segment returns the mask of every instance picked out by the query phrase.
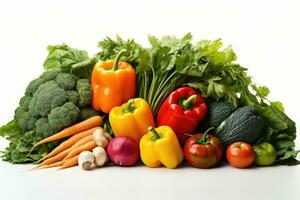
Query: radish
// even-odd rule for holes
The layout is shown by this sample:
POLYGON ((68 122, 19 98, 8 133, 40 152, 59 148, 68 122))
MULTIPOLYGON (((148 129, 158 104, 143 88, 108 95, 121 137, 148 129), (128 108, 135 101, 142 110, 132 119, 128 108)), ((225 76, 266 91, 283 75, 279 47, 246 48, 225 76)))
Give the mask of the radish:
POLYGON ((112 138, 108 145, 107 150, 108 155, 111 161, 116 164, 122 166, 131 166, 135 165, 139 158, 139 149, 138 145, 135 141, 128 137, 122 137, 124 136, 120 137, 112 138))

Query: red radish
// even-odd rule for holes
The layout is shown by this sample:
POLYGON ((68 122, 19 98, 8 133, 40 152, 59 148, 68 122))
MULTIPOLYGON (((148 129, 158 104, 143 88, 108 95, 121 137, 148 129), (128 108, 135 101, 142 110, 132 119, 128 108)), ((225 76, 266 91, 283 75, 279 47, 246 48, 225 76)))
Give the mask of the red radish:
POLYGON ((128 137, 122 137, 117 137, 112 139, 109 143, 107 148, 107 152, 111 161, 118 165, 123 166, 130 166, 135 165, 137 161, 139 158, 139 149, 138 145, 135 141, 128 137))

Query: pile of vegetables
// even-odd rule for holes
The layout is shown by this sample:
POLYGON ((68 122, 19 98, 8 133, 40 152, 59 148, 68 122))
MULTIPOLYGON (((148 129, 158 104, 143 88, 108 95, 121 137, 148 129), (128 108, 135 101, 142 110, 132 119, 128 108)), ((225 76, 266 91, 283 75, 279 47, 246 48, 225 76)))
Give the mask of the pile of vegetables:
POLYGON ((11 142, 2 154, 3 160, 13 163, 37 163, 37 169, 56 167, 65 168, 77 165, 87 170, 103 166, 109 160, 118 165, 125 166, 135 165, 139 159, 148 167, 158 167, 162 165, 168 168, 176 168, 185 159, 192 167, 205 168, 216 166, 223 159, 223 153, 230 164, 239 168, 245 168, 254 163, 258 165, 270 165, 275 164, 294 165, 300 163, 296 158, 299 151, 295 150, 296 125, 284 112, 283 106, 279 101, 273 102, 268 99, 269 89, 265 86, 259 86, 253 83, 245 68, 236 63, 237 57, 231 47, 224 48, 220 39, 214 41, 204 40, 192 44, 192 34, 187 34, 181 38, 166 35, 160 39, 149 35, 150 47, 144 47, 131 39, 125 40, 118 36, 115 40, 108 37, 99 42, 100 51, 90 58, 86 51, 72 48, 65 44, 48 47, 48 55, 44 63, 45 72, 28 84, 24 95, 15 111, 14 119, 0 128, 0 135, 11 142))

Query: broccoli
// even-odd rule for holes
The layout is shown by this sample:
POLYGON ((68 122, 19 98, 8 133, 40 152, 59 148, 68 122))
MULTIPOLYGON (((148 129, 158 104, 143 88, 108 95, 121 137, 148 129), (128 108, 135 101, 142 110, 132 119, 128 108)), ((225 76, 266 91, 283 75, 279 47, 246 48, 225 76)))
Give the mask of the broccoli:
POLYGON ((95 111, 94 109, 90 107, 85 107, 87 108, 81 108, 80 111, 79 116, 79 120, 82 121, 87 119, 93 116, 98 115, 99 115, 99 112, 95 111))
POLYGON ((67 90, 67 96, 68 94, 69 101, 76 105, 78 105, 79 99, 79 93, 78 92, 73 90, 69 90, 68 92, 67 90))
MULTIPOLYGON (((75 75, 68 73, 64 73, 57 70, 50 71, 47 71, 37 78, 31 81, 27 87, 24 96, 20 99, 19 106, 15 111, 15 118, 20 128, 25 132, 30 131, 34 131, 43 137, 49 136, 83 119, 81 109, 84 109, 90 105, 91 99, 91 85, 87 79, 81 79, 75 75)), ((92 116, 97 113, 91 111, 88 116, 92 116)), ((92 107, 87 109, 92 110, 92 107)))
POLYGON ((80 112, 79 108, 72 103, 73 102, 67 102, 69 103, 65 103, 63 106, 54 108, 50 113, 48 116, 49 123, 51 127, 53 127, 54 130, 60 130, 64 128, 65 127, 67 127, 76 122, 80 112), (65 114, 68 113, 68 115, 65 114))
POLYGON ((76 88, 79 94, 79 106, 82 107, 88 106, 90 104, 91 100, 92 91, 91 86, 88 80, 86 79, 79 79, 77 83, 76 88))
POLYGON ((47 137, 55 133, 55 131, 51 126, 49 123, 48 118, 40 118, 40 119, 36 121, 35 125, 36 131, 36 133, 43 136, 43 137, 47 137))

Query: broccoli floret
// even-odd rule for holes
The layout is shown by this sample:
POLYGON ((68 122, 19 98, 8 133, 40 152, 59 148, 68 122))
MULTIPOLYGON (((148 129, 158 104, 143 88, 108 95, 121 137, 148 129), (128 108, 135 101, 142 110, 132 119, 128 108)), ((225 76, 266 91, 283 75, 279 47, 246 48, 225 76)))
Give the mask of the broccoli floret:
POLYGON ((91 100, 91 96, 92 92, 91 86, 88 80, 86 79, 79 79, 76 86, 76 90, 78 91, 79 95, 79 107, 84 107, 90 104, 91 100))
POLYGON ((50 70, 52 71, 47 71, 43 73, 43 74, 39 77, 45 81, 43 82, 51 81, 49 80, 54 80, 61 72, 57 70, 50 70))
POLYGON ((68 90, 67 93, 70 103, 71 102, 76 105, 78 105, 79 99, 79 95, 77 91, 72 90, 68 90))
POLYGON ((28 96, 23 96, 20 100, 19 105, 20 103, 20 107, 21 105, 25 111, 28 111, 28 108, 30 101, 31 103, 32 97, 28 96))
POLYGON ((39 116, 46 117, 53 108, 60 106, 67 102, 68 98, 66 91, 58 86, 58 84, 54 81, 49 81, 41 85, 34 95, 30 104, 29 105, 29 112, 30 112, 35 116, 39 116))
POLYGON ((22 130, 27 131, 34 129, 35 125, 35 123, 37 120, 38 119, 33 116, 31 116, 29 112, 26 111, 23 107, 24 106, 19 106, 15 111, 15 117, 17 121, 19 126, 22 130))
POLYGON ((75 78, 77 77, 71 74, 63 73, 59 73, 61 74, 57 75, 56 80, 57 84, 62 88, 66 90, 73 90, 75 88, 77 79, 79 78, 75 78))
POLYGON ((47 71, 43 73, 40 77, 35 79, 30 82, 26 89, 25 94, 27 96, 33 96, 35 93, 43 83, 47 82, 51 80, 54 80, 56 77, 60 72, 57 70, 53 70, 51 71, 47 71))
POLYGON ((51 126, 49 123, 48 119, 46 118, 39 118, 41 119, 37 120, 35 125, 36 129, 36 133, 45 136, 43 137, 47 137, 51 135, 56 132, 51 126))
POLYGON ((68 103, 65 103, 62 107, 68 110, 69 115, 71 120, 71 124, 75 123, 77 121, 80 111, 80 109, 75 105, 71 102, 66 102, 68 103))
POLYGON ((49 124, 56 130, 60 130, 71 125, 72 124, 76 122, 80 112, 79 108, 72 103, 73 102, 67 102, 69 103, 65 103, 63 106, 54 108, 50 113, 48 116, 49 124), (65 114, 68 113, 68 115, 65 114))
POLYGON ((40 86, 42 84, 46 82, 46 81, 40 78, 38 78, 33 80, 32 80, 27 87, 25 93, 26 96, 33 96, 33 95, 37 90, 40 86))
POLYGON ((98 112, 93 109, 88 107, 89 108, 84 108, 80 109, 79 120, 80 121, 86 120, 87 119, 93 116, 98 115, 99 115, 99 112, 98 112))
POLYGON ((20 99, 19 106, 15 112, 15 118, 20 128, 24 131, 34 131, 38 134, 44 137, 54 134, 82 119, 88 118, 86 116, 91 116, 95 115, 95 111, 90 108, 89 114, 82 114, 87 112, 85 111, 82 112, 80 117, 80 108, 83 109, 83 107, 89 106, 91 101, 91 85, 87 79, 81 79, 73 74, 65 73, 55 70, 51 71, 46 71, 39 77, 30 82, 26 89, 25 96, 20 99))

